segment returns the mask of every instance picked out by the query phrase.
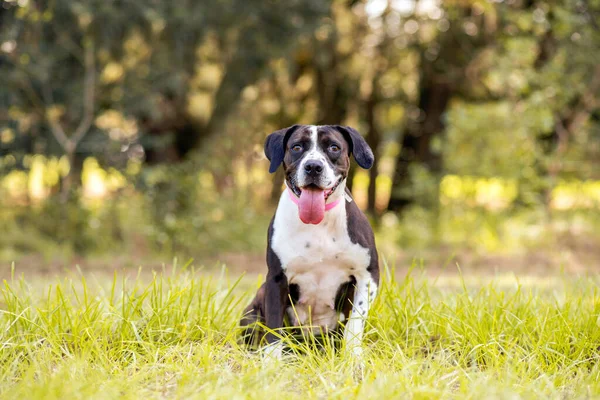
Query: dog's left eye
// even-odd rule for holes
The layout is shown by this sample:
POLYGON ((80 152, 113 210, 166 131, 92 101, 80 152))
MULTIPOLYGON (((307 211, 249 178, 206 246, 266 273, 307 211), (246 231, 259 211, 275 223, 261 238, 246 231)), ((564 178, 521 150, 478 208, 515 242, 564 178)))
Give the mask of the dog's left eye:
POLYGON ((329 146, 328 150, 332 152, 336 153, 340 151, 340 147, 337 145, 333 144, 329 146))

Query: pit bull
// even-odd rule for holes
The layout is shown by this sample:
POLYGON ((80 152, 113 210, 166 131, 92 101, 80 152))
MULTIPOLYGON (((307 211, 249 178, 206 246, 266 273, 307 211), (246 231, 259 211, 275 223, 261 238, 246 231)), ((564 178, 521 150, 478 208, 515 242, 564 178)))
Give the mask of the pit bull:
POLYGON ((269 173, 274 173, 282 164, 285 174, 285 187, 269 227, 266 257, 268 269, 266 279, 241 319, 246 344, 261 342, 266 353, 280 357, 283 347, 278 335, 272 332, 285 327, 295 327, 306 333, 342 333, 346 349, 357 355, 362 354, 362 341, 366 318, 377 293, 379 282, 378 255, 372 229, 367 218, 355 203, 346 185, 352 155, 361 168, 370 169, 375 159, 372 150, 356 130, 347 126, 331 125, 320 126, 308 125, 296 125, 269 134, 264 145, 265 154, 270 163, 269 173), (270 329, 265 333, 257 329, 257 322, 270 329))

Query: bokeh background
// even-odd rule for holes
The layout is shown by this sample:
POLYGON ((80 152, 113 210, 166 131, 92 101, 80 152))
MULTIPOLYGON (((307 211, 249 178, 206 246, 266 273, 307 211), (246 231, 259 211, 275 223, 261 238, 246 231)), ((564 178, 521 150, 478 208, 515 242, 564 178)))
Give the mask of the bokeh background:
POLYGON ((552 268, 582 272, 600 268, 600 1, 596 0, 269 0, 170 1, 154 0, 1 0, 0 5, 0 262, 45 270, 78 263, 99 268, 168 262, 174 256, 208 265, 220 261, 236 268, 262 270, 267 227, 282 188, 282 173, 269 175, 262 147, 267 133, 297 123, 350 125, 360 131, 374 150, 377 164, 368 172, 355 166, 349 184, 376 229, 380 249, 390 264, 409 266, 414 258, 433 268, 524 271, 543 274, 552 268))

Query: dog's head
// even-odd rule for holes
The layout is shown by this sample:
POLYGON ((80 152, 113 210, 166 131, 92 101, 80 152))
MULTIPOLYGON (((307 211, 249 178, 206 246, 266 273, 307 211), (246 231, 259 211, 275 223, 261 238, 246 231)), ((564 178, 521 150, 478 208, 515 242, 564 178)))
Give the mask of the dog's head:
POLYGON ((372 166, 374 159, 372 151, 368 145, 358 132, 352 128, 337 125, 314 126, 310 125, 296 125, 274 132, 267 137, 265 144, 265 153, 270 162, 270 172, 274 173, 282 162, 285 170, 285 177, 287 186, 298 199, 299 212, 301 220, 305 223, 319 224, 324 216, 326 203, 342 195, 350 164, 350 154, 354 155, 358 165, 366 169, 372 166))

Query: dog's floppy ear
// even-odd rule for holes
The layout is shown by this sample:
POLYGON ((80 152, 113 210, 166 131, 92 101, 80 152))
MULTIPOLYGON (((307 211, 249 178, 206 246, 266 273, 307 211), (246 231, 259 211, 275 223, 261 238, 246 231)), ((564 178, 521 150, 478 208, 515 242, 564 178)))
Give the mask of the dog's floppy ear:
POLYGON ((287 140, 294 131, 298 129, 301 125, 293 125, 293 126, 273 132, 266 139, 264 147, 264 151, 267 158, 270 162, 269 172, 274 173, 283 161, 285 154, 285 147, 287 140))
POLYGON ((349 145, 350 153, 353 154, 356 161, 359 166, 365 169, 370 169, 374 162, 374 156, 370 147, 359 133, 353 128, 346 126, 335 125, 334 128, 340 132, 345 138, 349 145))

